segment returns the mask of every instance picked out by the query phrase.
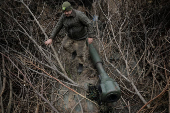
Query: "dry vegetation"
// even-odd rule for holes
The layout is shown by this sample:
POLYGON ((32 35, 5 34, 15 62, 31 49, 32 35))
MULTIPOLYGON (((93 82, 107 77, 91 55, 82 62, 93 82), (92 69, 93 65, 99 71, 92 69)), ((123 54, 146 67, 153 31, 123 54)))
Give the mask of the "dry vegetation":
MULTIPOLYGON (((75 112, 76 105, 81 107, 80 112, 83 113, 89 112, 83 102, 89 101, 84 97, 86 89, 80 85, 80 84, 75 73, 76 67, 76 61, 74 62, 69 58, 67 53, 62 49, 61 43, 63 35, 63 31, 60 32, 52 46, 44 46, 44 41, 47 39, 58 20, 62 12, 60 6, 63 1, 61 0, 56 1, 56 0, 3 0, 0 5, 0 62, 1 60, 0 69, 0 111, 3 113, 8 112, 20 113, 31 112, 39 113, 48 112, 66 112, 75 112), (68 104, 64 98, 68 93, 73 95, 77 100, 75 103, 71 102, 72 105, 66 105, 68 104), (83 95, 77 96, 77 92, 81 93, 83 95), (73 93, 72 89, 78 91, 73 93)), ((133 113, 137 112, 144 113, 167 113, 170 108, 170 89, 169 85, 170 79, 169 75, 170 73, 170 0, 126 0, 102 0, 104 1, 97 0, 91 4, 91 8, 88 3, 83 5, 83 1, 79 0, 69 0, 74 4, 74 8, 83 10, 92 20, 93 15, 99 15, 99 21, 94 21, 94 27, 97 37, 94 44, 98 50, 106 70, 110 77, 114 78, 119 84, 121 89, 122 95, 118 102, 111 105, 115 110, 116 113, 133 113), (81 3, 82 7, 78 7, 81 3)), ((88 62, 88 68, 84 77, 92 79, 97 76, 97 72, 93 72, 93 67, 90 60, 88 62)), ((95 109, 89 113, 95 112, 94 113, 99 111, 95 109)))

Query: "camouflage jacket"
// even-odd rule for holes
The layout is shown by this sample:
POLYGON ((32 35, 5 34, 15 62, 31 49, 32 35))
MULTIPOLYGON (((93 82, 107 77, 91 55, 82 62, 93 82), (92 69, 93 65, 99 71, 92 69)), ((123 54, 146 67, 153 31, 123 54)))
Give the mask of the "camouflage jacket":
POLYGON ((65 14, 62 14, 57 24, 53 30, 52 35, 51 33, 51 37, 53 40, 62 28, 65 28, 65 30, 68 36, 72 39, 76 40, 80 40, 84 39, 88 37, 90 38, 94 38, 94 36, 93 27, 91 22, 85 14, 77 10, 74 10, 73 8, 71 15, 68 17, 65 16, 65 14))

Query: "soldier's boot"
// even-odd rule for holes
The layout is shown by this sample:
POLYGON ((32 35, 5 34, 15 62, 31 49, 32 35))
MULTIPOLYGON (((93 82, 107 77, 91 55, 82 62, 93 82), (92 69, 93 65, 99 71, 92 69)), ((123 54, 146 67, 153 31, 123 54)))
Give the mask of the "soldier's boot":
POLYGON ((72 60, 74 60, 76 58, 77 54, 77 52, 75 51, 73 52, 72 53, 72 60))
POLYGON ((83 64, 78 63, 80 64, 79 65, 77 71, 79 75, 82 73, 83 69, 83 64))

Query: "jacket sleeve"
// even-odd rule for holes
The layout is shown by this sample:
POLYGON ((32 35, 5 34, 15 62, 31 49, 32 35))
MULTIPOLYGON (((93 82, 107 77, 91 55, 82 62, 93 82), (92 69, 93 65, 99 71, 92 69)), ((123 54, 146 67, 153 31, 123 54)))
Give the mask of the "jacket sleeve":
POLYGON ((79 18, 83 25, 85 25, 87 28, 88 37, 91 38, 95 38, 95 35, 93 30, 93 26, 90 20, 84 13, 80 12, 79 13, 79 18))
POLYGON ((63 26, 63 20, 64 16, 62 15, 54 28, 51 34, 50 38, 54 39, 58 33, 59 33, 63 26))

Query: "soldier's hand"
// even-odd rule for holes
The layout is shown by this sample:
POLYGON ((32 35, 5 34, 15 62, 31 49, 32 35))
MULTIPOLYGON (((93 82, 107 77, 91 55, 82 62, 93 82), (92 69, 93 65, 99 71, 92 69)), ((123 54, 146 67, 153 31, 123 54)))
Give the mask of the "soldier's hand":
POLYGON ((90 45, 93 41, 93 38, 88 38, 88 42, 90 45))
POLYGON ((52 44, 52 39, 47 39, 49 40, 45 41, 45 44, 48 45, 52 44))

